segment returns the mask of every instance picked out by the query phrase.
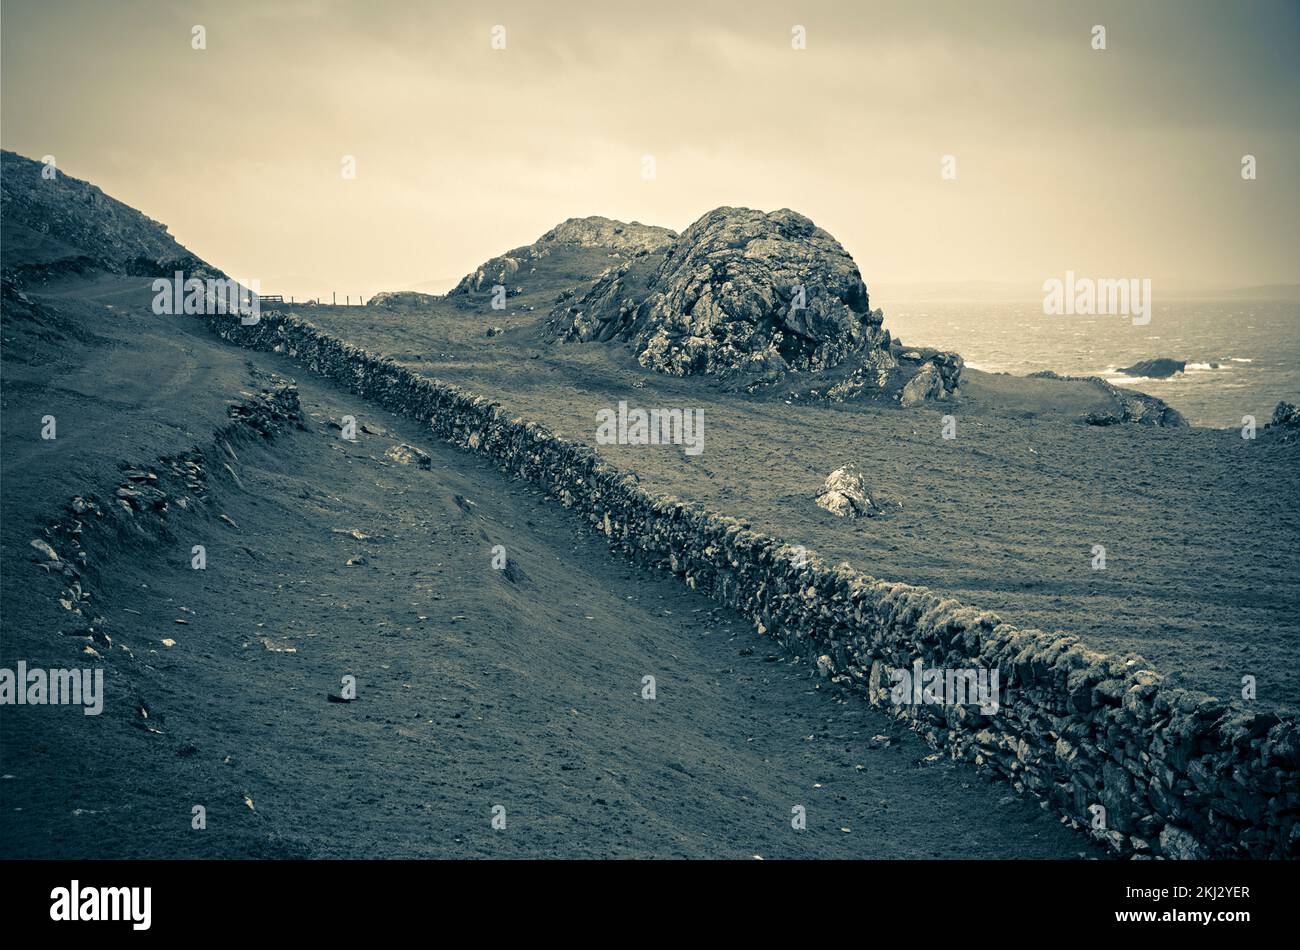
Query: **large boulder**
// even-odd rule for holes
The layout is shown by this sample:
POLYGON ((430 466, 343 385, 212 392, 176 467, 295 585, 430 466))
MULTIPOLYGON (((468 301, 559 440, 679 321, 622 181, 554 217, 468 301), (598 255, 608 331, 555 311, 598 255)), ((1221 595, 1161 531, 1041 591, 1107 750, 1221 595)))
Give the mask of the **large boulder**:
MULTIPOLYGON (((959 394, 960 376, 964 361, 960 355, 952 352, 935 352, 905 384, 899 393, 899 402, 905 407, 915 407, 931 401, 948 401, 959 394)), ((904 356, 914 355, 909 353, 904 356)))
POLYGON ((900 403, 906 407, 912 407, 943 398, 943 381, 938 368, 933 361, 924 364, 918 371, 904 386, 900 393, 900 403))
POLYGON ((850 464, 834 471, 826 480, 821 491, 815 500, 818 507, 838 516, 847 518, 872 517, 881 510, 867 491, 862 477, 854 465, 850 464))
POLYGON ((726 206, 703 215, 660 255, 648 256, 611 268, 572 298, 559 302, 546 325, 549 339, 564 341, 603 341, 615 338, 631 342, 640 365, 675 376, 710 374, 726 377, 737 373, 778 374, 792 369, 804 371, 831 368, 852 354, 875 350, 892 365, 881 312, 870 310, 868 292, 855 262, 835 239, 804 216, 785 209, 770 213, 726 206))

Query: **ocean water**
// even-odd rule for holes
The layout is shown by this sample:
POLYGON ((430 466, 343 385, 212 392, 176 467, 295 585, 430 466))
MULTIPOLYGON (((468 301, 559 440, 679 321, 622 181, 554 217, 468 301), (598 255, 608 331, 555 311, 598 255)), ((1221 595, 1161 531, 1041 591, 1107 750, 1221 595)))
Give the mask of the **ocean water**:
POLYGON ((1218 428, 1240 427, 1244 415, 1252 415, 1263 426, 1280 400, 1300 404, 1300 302, 1190 299, 1160 302, 1157 297, 1149 323, 1136 327, 1129 316, 1044 315, 1040 299, 1021 303, 959 303, 948 301, 879 301, 885 312, 885 326, 906 345, 939 347, 960 352, 968 365, 981 370, 1021 375, 1048 369, 1066 375, 1097 375, 1113 383, 1159 397, 1181 412, 1190 424, 1218 428), (1125 376, 1117 368, 1160 357, 1187 361, 1185 372, 1164 380, 1125 376))

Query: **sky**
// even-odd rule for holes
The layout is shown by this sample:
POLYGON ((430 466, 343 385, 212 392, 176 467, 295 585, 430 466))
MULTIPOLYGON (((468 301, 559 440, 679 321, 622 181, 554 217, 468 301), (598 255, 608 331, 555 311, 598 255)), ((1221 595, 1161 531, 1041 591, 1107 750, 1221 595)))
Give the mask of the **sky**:
POLYGON ((897 2, 579 2, 239 0, 212 2, 5 0, 0 5, 0 144, 35 159, 54 154, 60 168, 167 224, 178 241, 235 277, 260 280, 263 294, 352 296, 408 288, 441 290, 494 254, 531 242, 565 218, 595 214, 681 229, 719 205, 799 210, 842 242, 872 289, 915 282, 987 281, 1035 284, 1065 274, 1152 279, 1161 289, 1300 283, 1300 5, 1294 2, 897 2), (1242 179, 1244 155, 1255 155, 1256 179, 1242 179), (206 49, 193 48, 194 26, 204 27, 206 49), (505 49, 493 49, 495 27, 504 27, 505 49), (1095 49, 1095 26, 1105 27, 1105 49, 1095 49), (805 48, 794 49, 795 27, 804 27, 805 48))

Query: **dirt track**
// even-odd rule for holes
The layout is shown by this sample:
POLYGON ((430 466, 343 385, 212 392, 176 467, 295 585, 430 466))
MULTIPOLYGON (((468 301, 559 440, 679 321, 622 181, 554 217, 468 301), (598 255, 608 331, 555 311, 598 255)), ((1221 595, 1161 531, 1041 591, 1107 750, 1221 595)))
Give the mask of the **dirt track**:
POLYGON ((5 856, 335 856, 1064 857, 1096 853, 1085 838, 966 766, 944 760, 860 700, 831 696, 804 665, 792 664, 741 620, 676 582, 618 561, 573 515, 471 457, 428 439, 416 424, 381 413, 277 357, 229 348, 180 321, 144 314, 148 296, 139 283, 105 282, 47 298, 84 323, 117 308, 99 330, 111 343, 58 343, 59 371, 6 364, 4 392, 3 663, 75 664, 79 645, 58 635, 57 583, 29 564, 27 544, 43 517, 75 492, 110 489, 119 458, 140 462, 204 442, 253 368, 297 377, 311 430, 237 447, 239 479, 216 482, 210 515, 177 518, 174 547, 127 543, 104 553, 94 580, 99 607, 136 660, 110 653, 107 709, 97 718, 58 707, 6 707, 1 723, 0 838, 5 856), (32 444, 36 429, 17 422, 48 411, 61 417, 58 446, 32 444), (418 445, 433 456, 430 471, 384 458, 395 441, 418 445), (347 413, 372 431, 347 444, 325 421, 347 413), (345 673, 358 677, 357 702, 329 703, 345 673), (208 571, 188 569, 192 543, 208 545, 208 571), (189 829, 193 804, 207 806, 208 830, 189 829), (807 807, 807 831, 789 825, 795 804, 807 807), (490 566, 495 544, 506 547, 509 569, 490 566), (506 830, 489 826, 496 804, 506 806, 506 830), (645 675, 656 677, 657 699, 640 696, 645 675), (141 704, 160 734, 139 729, 141 704))

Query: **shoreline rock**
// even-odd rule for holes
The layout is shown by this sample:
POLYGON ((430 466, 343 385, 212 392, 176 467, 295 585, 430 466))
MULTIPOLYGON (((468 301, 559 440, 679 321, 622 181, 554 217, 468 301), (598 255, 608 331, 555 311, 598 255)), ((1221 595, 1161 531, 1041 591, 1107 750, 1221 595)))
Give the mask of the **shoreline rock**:
POLYGON ((1186 361, 1180 361, 1167 358, 1157 358, 1155 359, 1141 360, 1131 366, 1118 368, 1118 372, 1125 374, 1126 376, 1159 379, 1169 378, 1185 371, 1186 361))

